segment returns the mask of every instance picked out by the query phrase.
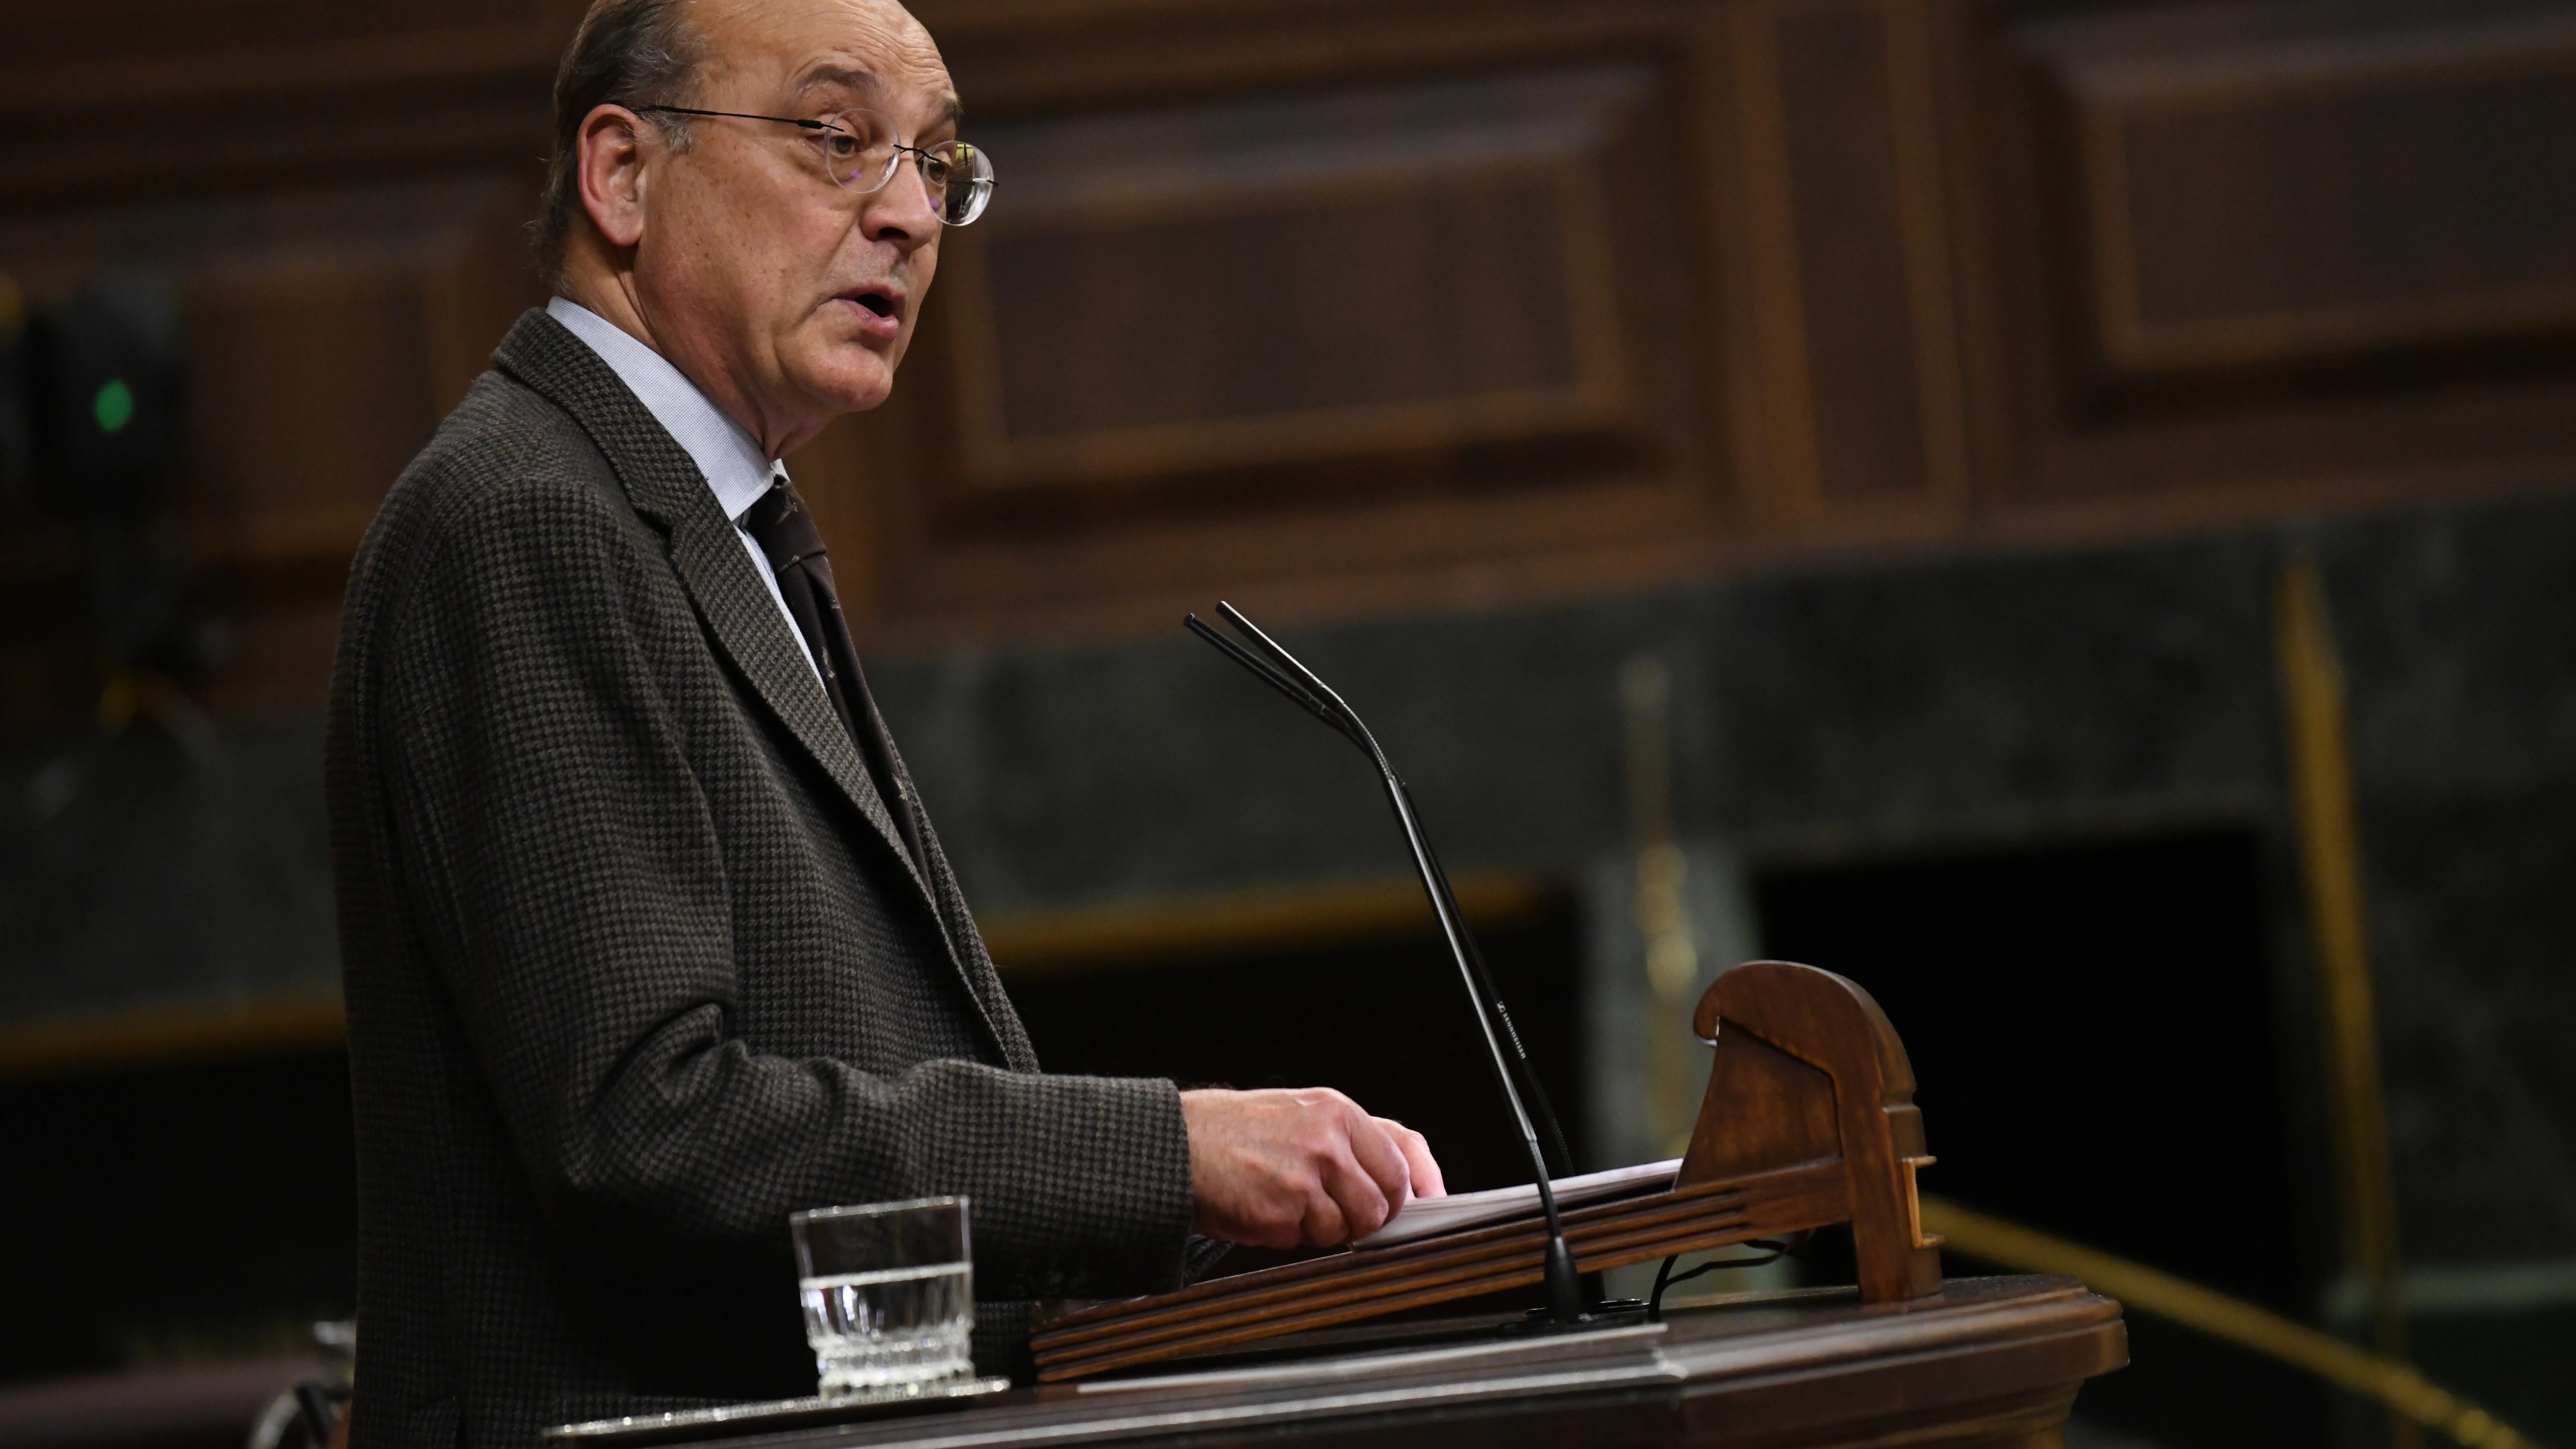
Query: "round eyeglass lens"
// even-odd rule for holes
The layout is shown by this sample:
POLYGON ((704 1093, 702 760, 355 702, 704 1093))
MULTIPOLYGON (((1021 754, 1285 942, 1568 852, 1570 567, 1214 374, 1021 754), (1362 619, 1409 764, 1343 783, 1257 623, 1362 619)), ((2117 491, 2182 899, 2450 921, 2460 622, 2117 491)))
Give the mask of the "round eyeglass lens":
POLYGON ((981 148, 961 141, 942 142, 923 149, 900 146, 892 122, 875 112, 856 110, 825 118, 826 129, 815 138, 827 168, 839 185, 855 193, 873 193, 892 179, 900 162, 908 156, 915 160, 927 194, 945 225, 964 225, 976 219, 986 207, 994 182, 991 161, 981 148))
POLYGON ((946 225, 961 226, 973 222, 985 210, 995 182, 990 158, 979 146, 953 140, 929 148, 918 158, 926 188, 946 225))
POLYGON ((891 178, 898 155, 892 122, 871 111, 855 110, 822 118, 823 129, 815 135, 815 143, 833 179, 844 188, 863 194, 877 190, 891 178))

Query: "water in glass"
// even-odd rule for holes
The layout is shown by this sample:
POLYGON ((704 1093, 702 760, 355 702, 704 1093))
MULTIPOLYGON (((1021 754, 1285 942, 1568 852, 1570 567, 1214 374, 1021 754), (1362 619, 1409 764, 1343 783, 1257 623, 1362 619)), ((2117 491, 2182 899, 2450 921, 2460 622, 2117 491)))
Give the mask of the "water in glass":
POLYGON ((808 1339, 816 1357, 823 1397, 908 1395, 972 1372, 969 1341, 973 1322, 970 1263, 959 1262, 834 1274, 803 1279, 800 1286, 808 1339))

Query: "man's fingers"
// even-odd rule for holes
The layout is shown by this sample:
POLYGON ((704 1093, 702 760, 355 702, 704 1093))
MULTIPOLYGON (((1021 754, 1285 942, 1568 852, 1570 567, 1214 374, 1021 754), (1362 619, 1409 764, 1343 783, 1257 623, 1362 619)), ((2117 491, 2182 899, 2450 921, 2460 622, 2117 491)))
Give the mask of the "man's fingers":
POLYGON ((1301 1228, 1304 1242, 1309 1245, 1325 1247, 1336 1246, 1352 1236, 1350 1213, 1320 1181, 1310 1195, 1301 1228))
POLYGON ((1364 1114, 1354 1109, 1335 1125, 1336 1147, 1316 1163, 1320 1184, 1338 1206, 1343 1225, 1343 1237, 1317 1240, 1317 1246, 1331 1246, 1350 1237, 1366 1236, 1384 1223, 1402 1201, 1403 1181, 1400 1156, 1364 1114), (1392 1189, 1385 1181, 1384 1170, 1391 1161, 1398 1172, 1392 1189))
POLYGON ((1404 1130, 1400 1125, 1367 1116, 1354 1108, 1349 1131, 1351 1151, 1359 1166, 1376 1184, 1392 1209, 1413 1195, 1411 1164, 1396 1135, 1404 1130))
POLYGON ((1409 1169, 1411 1194, 1415 1197, 1428 1198, 1445 1196, 1445 1180, 1423 1134, 1391 1119, 1375 1119, 1388 1131, 1404 1157, 1409 1169))

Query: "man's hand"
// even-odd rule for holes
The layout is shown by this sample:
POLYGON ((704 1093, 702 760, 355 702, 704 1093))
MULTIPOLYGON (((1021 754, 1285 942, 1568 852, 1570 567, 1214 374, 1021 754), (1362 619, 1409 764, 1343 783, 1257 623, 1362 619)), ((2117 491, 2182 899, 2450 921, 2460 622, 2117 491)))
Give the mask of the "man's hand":
POLYGON ((1192 1090, 1180 1094, 1188 1134, 1195 1231, 1236 1243, 1258 1247, 1333 1246, 1377 1230, 1410 1198, 1445 1196, 1441 1173, 1422 1135, 1392 1120, 1372 1117, 1340 1092, 1320 1088, 1292 1090, 1192 1090))

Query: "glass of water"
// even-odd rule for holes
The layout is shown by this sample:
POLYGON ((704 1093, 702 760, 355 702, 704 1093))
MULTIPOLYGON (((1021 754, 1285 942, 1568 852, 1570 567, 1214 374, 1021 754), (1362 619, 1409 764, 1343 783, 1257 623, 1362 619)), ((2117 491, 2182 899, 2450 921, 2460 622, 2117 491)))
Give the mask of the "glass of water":
POLYGON ((836 1207, 793 1213, 791 1218, 807 1337, 816 1357, 823 1398, 900 1398, 917 1396, 972 1377, 970 1346, 973 1309, 968 1199, 954 1196, 891 1203, 836 1207))

